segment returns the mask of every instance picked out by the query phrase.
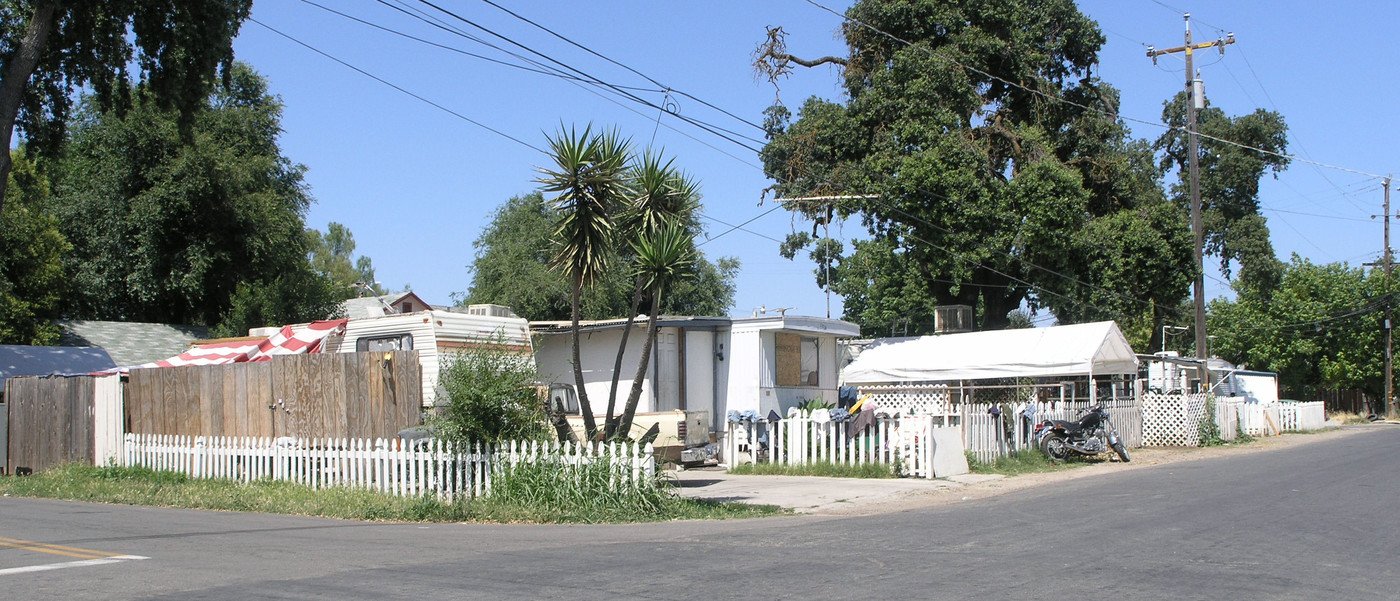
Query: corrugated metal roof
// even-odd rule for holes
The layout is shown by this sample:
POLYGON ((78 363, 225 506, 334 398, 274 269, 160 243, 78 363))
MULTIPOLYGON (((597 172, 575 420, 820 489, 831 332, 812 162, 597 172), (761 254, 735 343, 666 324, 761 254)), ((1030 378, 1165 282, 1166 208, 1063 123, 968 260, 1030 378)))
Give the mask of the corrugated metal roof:
MULTIPOLYGON (((658 317, 658 326, 663 327, 706 327, 727 326, 733 321, 727 317, 683 316, 663 316, 658 317)), ((530 321, 529 325, 532 332, 546 334, 571 332, 572 327, 570 321, 530 321)), ((580 322, 581 331, 594 331, 621 328, 626 326, 627 318, 602 320, 586 320, 580 322)), ((634 327, 646 325, 650 318, 644 315, 635 320, 634 327)))
POLYGON ((116 366, 109 354, 100 347, 76 347, 58 346, 54 347, 7 345, 0 345, 0 382, 10 377, 23 376, 42 376, 56 374, 85 374, 110 369, 116 366))

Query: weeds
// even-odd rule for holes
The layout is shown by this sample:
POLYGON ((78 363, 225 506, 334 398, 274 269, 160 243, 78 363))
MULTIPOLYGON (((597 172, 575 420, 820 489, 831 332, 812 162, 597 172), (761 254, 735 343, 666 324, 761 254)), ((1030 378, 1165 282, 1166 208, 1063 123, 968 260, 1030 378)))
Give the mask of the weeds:
POLYGON ((798 465, 783 465, 771 463, 740 464, 731 467, 728 473, 741 475, 813 476, 847 478, 873 478, 878 479, 899 477, 896 470, 900 462, 896 462, 893 467, 889 464, 869 464, 849 465, 835 464, 827 462, 798 465))
POLYGON ((193 479, 180 474, 139 467, 98 467, 67 465, 26 477, 0 477, 0 493, 18 496, 135 505, 285 514, 373 521, 435 522, 586 523, 765 517, 783 512, 778 507, 708 502, 678 497, 669 483, 661 482, 649 492, 643 490, 619 492, 604 490, 606 500, 591 500, 589 492, 598 493, 598 486, 560 486, 571 475, 547 466, 502 475, 492 484, 506 492, 481 499, 444 500, 432 496, 400 497, 358 488, 315 489, 294 483, 263 480, 246 483, 215 479, 193 479), (569 488, 567 493, 550 493, 553 488, 569 488))
POLYGON ((1075 457, 1062 462, 1054 462, 1036 449, 1022 449, 1011 454, 997 457, 992 463, 986 463, 978 460, 970 451, 966 452, 970 471, 979 474, 999 474, 1009 476, 1031 473, 1058 471, 1089 464, 1087 460, 1075 457))
POLYGON ((1222 438, 1219 426, 1216 420, 1216 405, 1213 397, 1208 396, 1205 403, 1204 415, 1198 427, 1198 435, 1199 445, 1203 447, 1216 446, 1222 445, 1226 442, 1222 438))

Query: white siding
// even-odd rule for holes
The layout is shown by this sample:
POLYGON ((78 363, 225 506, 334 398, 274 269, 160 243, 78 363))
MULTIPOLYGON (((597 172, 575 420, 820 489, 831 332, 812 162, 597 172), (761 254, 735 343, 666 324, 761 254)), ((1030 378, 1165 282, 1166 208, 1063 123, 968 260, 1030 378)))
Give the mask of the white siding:
POLYGON ((355 352, 357 341, 363 338, 373 338, 411 333, 413 340, 413 349, 419 352, 424 406, 431 406, 435 400, 437 383, 444 354, 449 354, 466 344, 490 341, 499 333, 507 344, 529 349, 528 323, 521 318, 479 316, 443 311, 422 311, 414 313, 361 319, 352 319, 347 322, 345 337, 336 348, 327 348, 332 352, 355 352))
MULTIPOLYGON (((586 332, 581 341, 581 358, 586 389, 594 414, 598 416, 606 415, 616 353, 621 340, 622 328, 586 332)), ((574 385, 575 380, 571 358, 571 335, 566 332, 539 335, 536 351, 536 360, 542 382, 574 385)), ((627 397, 640 360, 645 327, 637 326, 629 337, 620 377, 616 411, 620 413, 627 397)), ((651 383, 652 369, 648 369, 637 411, 642 412, 654 411, 651 383)))

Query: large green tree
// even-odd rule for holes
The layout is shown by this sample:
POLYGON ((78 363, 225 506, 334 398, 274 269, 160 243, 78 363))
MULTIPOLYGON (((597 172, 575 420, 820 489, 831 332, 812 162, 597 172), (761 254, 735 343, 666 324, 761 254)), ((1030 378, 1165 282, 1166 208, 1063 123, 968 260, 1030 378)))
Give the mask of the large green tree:
MULTIPOLYGON (((1103 247, 1105 232, 1138 219, 1165 226, 1173 222, 1150 145, 1129 140, 1129 131, 1117 117, 1118 91, 1089 72, 1104 40, 1096 25, 1068 0, 1036 2, 901 0, 862 0, 849 9, 843 30, 848 56, 806 60, 787 54, 783 31, 774 28, 756 52, 756 67, 776 81, 798 65, 836 64, 841 67, 845 97, 840 103, 812 97, 793 115, 779 104, 767 111, 768 142, 761 155, 778 198, 818 226, 838 218, 858 218, 870 238, 853 242, 850 254, 836 241, 818 240, 813 251, 819 281, 845 297, 847 316, 869 331, 931 332, 935 306, 959 304, 977 307, 981 329, 1006 328, 1009 314, 1023 305, 1049 309, 1064 322, 1115 317, 1156 324, 1187 292, 1176 273, 1189 269, 1189 254, 1156 251, 1190 243, 1179 227, 1135 227, 1103 247)), ((820 229, 793 236, 782 250, 790 256, 813 242, 820 229)))
POLYGON ((56 171, 54 209, 61 217, 64 234, 75 246, 66 259, 73 287, 67 312, 74 317, 215 325, 233 308, 235 296, 245 301, 241 314, 316 317, 325 303, 313 298, 306 310, 266 312, 266 307, 296 305, 265 297, 276 290, 293 290, 299 281, 308 292, 329 287, 309 267, 304 215, 311 200, 303 182, 303 167, 282 156, 278 143, 281 102, 268 92, 266 82, 248 66, 235 64, 227 86, 220 86, 196 115, 188 135, 182 135, 179 112, 160 108, 140 84, 134 91, 135 102, 126 113, 104 112, 94 101, 85 102, 72 127, 73 137, 56 171), (263 307, 250 313, 248 304, 263 307))
MULTIPOLYGON (((553 230, 557 216, 539 192, 510 198, 495 210, 489 223, 473 243, 475 253, 471 265, 472 277, 469 289, 458 304, 492 303, 510 306, 515 313, 528 319, 560 321, 569 319, 570 301, 570 283, 562 274, 549 268, 549 260, 554 249, 553 230)), ((660 311, 669 315, 726 315, 731 308, 736 290, 735 281, 740 265, 737 258, 721 257, 713 262, 699 255, 690 277, 668 285, 660 311)), ((624 267, 604 272, 593 287, 584 291, 581 308, 583 319, 613 319, 627 317, 635 283, 624 267)), ((626 264, 620 250, 612 260, 619 265, 626 264)))
POLYGON ((1253 369, 1278 373, 1285 394, 1306 399, 1319 389, 1362 389, 1377 399, 1384 393, 1383 372, 1384 345, 1382 316, 1384 306, 1394 300, 1379 269, 1371 272, 1339 263, 1318 265, 1294 255, 1290 262, 1282 266, 1276 287, 1264 291, 1241 280, 1234 282, 1237 300, 1217 299, 1210 304, 1208 328, 1213 333, 1212 352, 1229 361, 1253 369))
POLYGON ((371 258, 362 255, 357 258, 354 254, 357 245, 352 232, 345 225, 335 222, 329 222, 326 234, 312 228, 307 231, 311 250, 309 257, 313 270, 329 279, 340 295, 349 298, 361 295, 366 292, 381 296, 387 292, 375 281, 375 273, 371 258))
MULTIPOLYGON (((1242 116, 1232 117, 1207 102, 1204 109, 1197 111, 1199 138, 1199 170, 1205 254, 1217 258, 1222 272, 1230 278, 1233 264, 1239 266, 1238 275, 1245 285, 1267 289, 1277 285, 1283 267, 1272 247, 1266 222, 1259 209, 1260 180, 1267 174, 1276 174, 1288 167, 1286 125, 1280 113, 1260 109, 1242 116)), ((1183 91, 1164 104, 1163 121, 1172 127, 1154 143, 1161 152, 1162 169, 1176 168, 1178 177, 1171 187, 1171 199, 1185 210, 1190 206, 1188 171, 1185 167, 1189 148, 1185 131, 1187 94, 1183 91)))
MULTIPOLYGON (((76 88, 91 90, 94 102, 104 109, 124 110, 131 100, 128 73, 134 68, 140 72, 146 94, 164 108, 180 109, 188 125, 194 112, 202 106, 221 70, 226 77, 233 60, 232 41, 250 11, 252 0, 0 0, 0 148, 10 149, 16 124, 36 150, 49 151, 63 143, 76 88)), ((0 153, 0 209, 5 204, 7 176, 12 166, 8 153, 0 153)))
POLYGON ((58 220, 47 211, 50 187, 47 179, 27 157, 23 149, 12 151, 14 168, 9 175, 9 185, 6 190, 10 200, 0 210, 0 344, 45 345, 58 343, 59 330, 52 321, 60 316, 61 304, 68 286, 61 257, 71 248, 59 230, 58 220))

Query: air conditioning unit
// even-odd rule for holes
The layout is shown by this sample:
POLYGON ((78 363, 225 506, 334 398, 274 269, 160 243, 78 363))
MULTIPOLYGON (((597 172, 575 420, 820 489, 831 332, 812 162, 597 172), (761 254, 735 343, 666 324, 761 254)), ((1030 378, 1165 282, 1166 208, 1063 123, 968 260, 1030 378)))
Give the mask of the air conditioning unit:
POLYGON ((467 313, 471 315, 495 317, 519 317, 513 313, 509 307, 495 304, 473 304, 468 307, 467 313))
POLYGON ((966 305, 949 305, 935 307, 935 332, 939 334, 947 334, 973 331, 974 312, 973 307, 966 305))

